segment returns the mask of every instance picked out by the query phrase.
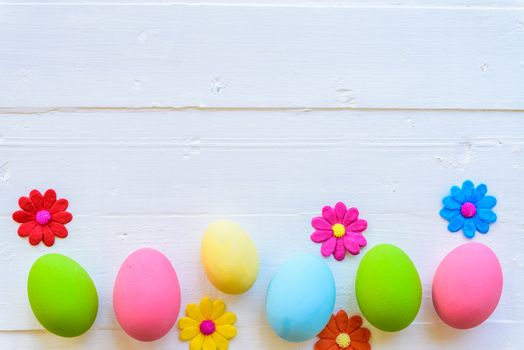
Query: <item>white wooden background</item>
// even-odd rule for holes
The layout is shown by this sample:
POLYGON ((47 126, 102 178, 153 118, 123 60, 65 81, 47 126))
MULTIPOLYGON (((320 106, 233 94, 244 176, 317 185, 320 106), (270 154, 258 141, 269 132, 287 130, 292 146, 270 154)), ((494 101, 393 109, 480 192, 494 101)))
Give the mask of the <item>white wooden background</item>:
MULTIPOLYGON (((231 342, 230 349, 312 349, 313 341, 300 344, 285 343, 272 333, 264 318, 264 296, 271 275, 280 264, 297 251, 319 254, 320 246, 309 241, 310 221, 326 205, 341 200, 358 207, 369 223, 368 247, 385 242, 397 244, 413 258, 424 284, 423 306, 415 322, 402 333, 388 334, 372 328, 372 349, 405 350, 435 349, 486 350, 524 349, 524 0, 271 0, 209 0, 205 3, 126 0, 99 0, 58 2, 21 0, 0 3, 0 274, 0 349, 186 349, 188 344, 179 342, 176 328, 157 343, 139 343, 126 336, 116 324, 111 305, 112 286, 121 262, 132 250, 147 246, 163 250, 175 265, 182 287, 184 305, 205 296, 224 297, 229 308, 238 314, 238 337, 231 342), (467 240, 460 234, 450 234, 438 214, 441 199, 452 186, 467 178, 486 184, 499 201, 496 209, 499 219, 488 234, 474 239, 488 245, 500 256, 505 278, 503 297, 494 315, 483 325, 471 331, 456 331, 442 324, 432 308, 430 288, 434 270, 446 253, 467 240), (46 252, 65 253, 83 265, 95 281, 100 297, 99 317, 90 332, 76 339, 63 339, 45 332, 32 316, 26 296, 26 275, 34 260, 46 252), (252 290, 243 296, 221 296, 205 278, 199 259, 200 238, 207 223, 222 217, 237 221, 251 234, 260 252, 260 277, 252 290), (32 247, 16 235, 17 224, 10 219, 20 195, 51 187, 70 200, 74 221, 68 225, 71 235, 51 248, 32 247)), ((337 281, 337 307, 358 313, 353 286, 360 255, 340 262, 328 259, 337 281)))

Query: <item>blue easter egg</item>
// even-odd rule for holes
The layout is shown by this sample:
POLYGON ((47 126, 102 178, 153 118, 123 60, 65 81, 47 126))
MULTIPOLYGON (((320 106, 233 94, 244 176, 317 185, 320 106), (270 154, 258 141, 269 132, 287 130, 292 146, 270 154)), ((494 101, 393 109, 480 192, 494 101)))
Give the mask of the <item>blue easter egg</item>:
POLYGON ((266 310, 268 322, 277 335, 288 341, 295 342, 301 342, 315 337, 325 326, 329 320, 334 308, 336 293, 335 281, 332 272, 325 262, 321 258, 311 255, 301 254, 292 258, 282 265, 275 273, 268 287, 266 299, 266 310))

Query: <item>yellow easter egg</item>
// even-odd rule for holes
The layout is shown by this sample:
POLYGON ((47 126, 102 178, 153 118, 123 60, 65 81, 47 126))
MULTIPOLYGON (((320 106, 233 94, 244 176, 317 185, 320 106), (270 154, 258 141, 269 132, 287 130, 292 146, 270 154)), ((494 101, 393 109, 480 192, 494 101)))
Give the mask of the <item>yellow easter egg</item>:
POLYGON ((212 223, 207 227, 202 240, 201 251, 201 257, 207 277, 214 286, 221 291, 228 294, 240 294, 245 292, 251 288, 255 282, 258 275, 259 268, 258 255, 256 248, 253 242, 246 232, 237 224, 228 220, 220 220, 212 223))

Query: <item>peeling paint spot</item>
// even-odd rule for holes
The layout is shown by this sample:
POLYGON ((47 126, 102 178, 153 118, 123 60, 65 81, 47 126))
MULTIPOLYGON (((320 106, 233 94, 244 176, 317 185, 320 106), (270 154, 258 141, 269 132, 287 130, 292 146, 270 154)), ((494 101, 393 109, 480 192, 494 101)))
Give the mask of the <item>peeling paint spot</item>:
POLYGON ((143 42, 147 40, 148 36, 147 32, 145 31, 140 32, 137 36, 137 40, 141 42, 143 42))
POLYGON ((352 90, 348 88, 340 88, 336 90, 337 98, 337 103, 344 106, 353 107, 355 106, 355 100, 353 96, 352 95, 352 90))
POLYGON ((470 164, 474 157, 476 152, 475 148, 472 142, 469 141, 465 142, 460 142, 460 150, 450 152, 448 156, 437 156, 433 157, 439 162, 439 164, 446 168, 464 169, 470 164))
POLYGON ((189 137, 185 139, 184 143, 186 147, 184 153, 182 154, 182 158, 184 159, 188 159, 192 156, 196 156, 200 154, 200 138, 196 137, 189 137))
POLYGON ((486 63, 482 64, 480 67, 480 71, 481 69, 482 73, 486 73, 488 71, 489 67, 490 66, 486 63))
POLYGON ((0 260, 4 261, 8 261, 12 259, 14 255, 14 248, 13 246, 9 244, 5 244, 5 245, 0 246, 0 260))
POLYGON ((142 84, 140 80, 135 79, 133 82, 133 90, 137 91, 141 89, 142 88, 142 84))
POLYGON ((215 77, 212 81, 210 85, 210 90, 213 95, 217 95, 223 91, 225 88, 226 90, 227 85, 222 82, 220 77, 215 77))
POLYGON ((409 117, 407 117, 403 120, 412 128, 415 128, 416 126, 414 121, 413 118, 409 117))
POLYGON ((10 184, 10 162, 8 161, 0 165, 0 183, 6 185, 10 184))

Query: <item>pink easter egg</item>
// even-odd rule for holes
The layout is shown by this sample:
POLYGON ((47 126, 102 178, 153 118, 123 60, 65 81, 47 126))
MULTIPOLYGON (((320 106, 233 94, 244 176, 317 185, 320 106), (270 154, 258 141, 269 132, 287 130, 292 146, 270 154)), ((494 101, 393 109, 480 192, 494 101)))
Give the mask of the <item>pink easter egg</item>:
POLYGON ((440 318, 449 326, 460 329, 467 329, 475 327, 481 324, 494 312, 501 297, 503 282, 503 276, 501 266, 497 257, 491 249, 481 243, 467 243, 452 250, 442 261, 438 267, 433 280, 432 298, 435 309, 440 318))
POLYGON ((154 249, 144 248, 136 251, 129 255, 123 263, 116 278, 113 293, 113 306, 116 317, 120 325, 126 333, 137 340, 146 341, 152 341, 160 338, 170 331, 177 319, 180 307, 180 300, 181 296, 179 282, 175 270, 166 256, 154 249))

